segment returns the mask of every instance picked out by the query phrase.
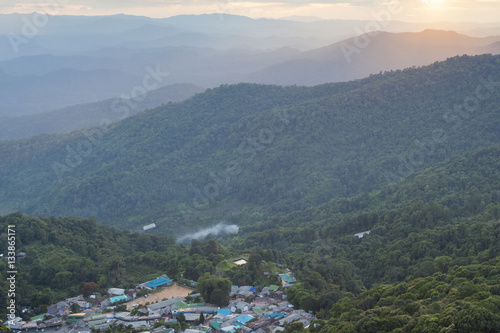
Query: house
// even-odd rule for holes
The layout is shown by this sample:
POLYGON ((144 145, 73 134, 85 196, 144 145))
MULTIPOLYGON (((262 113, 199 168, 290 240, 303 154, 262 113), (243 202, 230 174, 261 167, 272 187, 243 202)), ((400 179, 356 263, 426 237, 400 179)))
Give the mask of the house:
POLYGON ((130 289, 126 294, 129 298, 134 299, 137 297, 137 293, 136 289, 130 289))
POLYGON ((159 327, 157 328, 156 328, 150 331, 152 333, 174 333, 174 329, 170 328, 167 329, 163 327, 159 327))
POLYGON ((124 295, 119 295, 121 296, 117 296, 111 297, 109 299, 111 304, 113 304, 123 301, 127 301, 128 299, 128 297, 124 295))
POLYGON ((104 308, 106 308, 110 306, 111 304, 110 300, 107 298, 96 298, 96 303, 99 307, 104 308))
POLYGON ((76 301, 76 302, 81 309, 89 309, 92 305, 88 302, 87 302, 84 300, 78 300, 80 301, 76 301))
POLYGON ((58 302, 55 304, 56 306, 61 308, 66 307, 64 308, 69 308, 70 304, 69 306, 68 302, 64 301, 59 301, 61 302, 58 302))
POLYGON ((252 306, 251 304, 245 302, 239 301, 240 302, 232 303, 231 306, 231 312, 236 312, 240 313, 245 312, 250 310, 252 306))
POLYGON ((238 289, 235 293, 236 296, 241 297, 245 297, 253 295, 255 292, 255 287, 249 286, 242 286, 238 288, 238 289))
POLYGON ((137 309, 137 312, 143 315, 147 315, 149 314, 149 310, 146 308, 141 308, 137 309))
POLYGON ((115 288, 109 288, 108 291, 108 295, 115 296, 123 295, 125 293, 125 289, 115 288))
POLYGON ((208 326, 203 325, 199 325, 198 328, 201 332, 205 333, 209 333, 212 332, 212 328, 208 326))
POLYGON ((220 331, 221 330, 221 326, 222 322, 220 321, 215 321, 211 323, 211 325, 216 331, 220 331))
POLYGON ((232 262, 238 266, 240 266, 244 265, 248 263, 248 259, 244 257, 239 257, 237 258, 231 259, 232 262))
POLYGON ((230 293, 230 297, 232 297, 236 296, 237 291, 238 293, 239 288, 238 286, 232 285, 230 293))
POLYGON ((243 314, 245 315, 242 315, 236 318, 238 321, 245 325, 246 324, 250 321, 256 318, 248 314, 243 314))
POLYGON ((131 325, 133 328, 134 329, 138 329, 142 327, 149 327, 149 325, 147 321, 146 320, 132 321, 127 321, 117 320, 115 323, 115 325, 124 324, 122 325, 127 326, 131 325))
POLYGON ((146 231, 152 229, 156 227, 156 224, 155 223, 151 223, 151 224, 143 226, 143 231, 146 231))
POLYGON ((45 314, 41 314, 30 318, 31 321, 39 322, 43 321, 45 317, 48 313, 43 313, 45 314))
POLYGON ((19 252, 18 254, 17 252, 16 258, 20 258, 18 259, 24 258, 26 257, 26 253, 24 252, 19 252))
POLYGON ((52 305, 47 308, 47 315, 58 316, 60 317, 70 313, 68 307, 60 307, 56 305, 52 305))
POLYGON ((275 285, 270 285, 269 288, 270 290, 275 292, 279 290, 279 286, 275 285))
POLYGON ((76 314, 71 314, 66 317, 66 323, 71 324, 73 324, 81 320, 85 317, 86 314, 84 313, 74 313, 76 314))
POLYGON ((85 297, 84 299, 83 295, 79 295, 79 296, 66 299, 66 301, 68 304, 72 304, 79 301, 85 301, 85 297))
POLYGON ((152 313, 157 313, 160 311, 159 310, 168 308, 170 310, 175 303, 182 302, 186 299, 183 297, 177 297, 171 299, 152 304, 148 305, 147 307, 151 314, 152 313))
POLYGON ((296 280, 293 273, 292 272, 289 272, 281 274, 278 275, 281 281, 283 287, 287 287, 292 285, 292 284, 296 282, 296 280))
POLYGON ((218 309, 217 312, 218 315, 227 316, 229 316, 231 313, 231 311, 227 309, 218 309))
POLYGON ((293 313, 284 318, 279 321, 279 325, 282 326, 287 325, 293 322, 303 319, 303 318, 300 314, 296 313, 293 313))
POLYGON ((91 316, 88 321, 87 324, 91 329, 96 327, 97 326, 102 326, 108 322, 108 317, 105 315, 97 315, 95 316, 91 316))
POLYGON ((232 325, 229 325, 231 326, 221 327, 221 332, 228 333, 235 333, 237 328, 239 327, 232 325))
POLYGON ((192 329, 187 329, 183 332, 186 333, 201 333, 201 332, 200 330, 192 329))
POLYGON ((130 316, 130 312, 118 312, 114 314, 114 318, 117 319, 124 320, 130 316))
POLYGON ((187 313, 184 313, 185 318, 187 322, 195 322, 199 320, 200 316, 200 314, 198 313, 191 313, 185 312, 187 313))
POLYGON ((38 327, 36 322, 31 321, 26 323, 22 326, 22 330, 26 330, 27 331, 31 329, 36 329, 38 327))
POLYGON ((218 310, 218 308, 217 307, 205 305, 201 306, 198 305, 191 310, 199 313, 201 312, 205 314, 215 314, 218 310))
POLYGON ((84 318, 84 321, 88 322, 93 321, 104 320, 108 320, 109 318, 107 314, 93 314, 95 315, 88 316, 84 318))

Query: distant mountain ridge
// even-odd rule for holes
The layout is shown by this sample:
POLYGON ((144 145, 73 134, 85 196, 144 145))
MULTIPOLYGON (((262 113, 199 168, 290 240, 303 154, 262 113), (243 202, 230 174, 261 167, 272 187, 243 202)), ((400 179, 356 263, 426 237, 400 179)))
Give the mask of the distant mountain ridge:
POLYGON ((426 30, 418 33, 399 33, 377 32, 363 35, 321 48, 304 52, 285 62, 271 66, 247 77, 249 82, 254 82, 278 84, 296 84, 299 77, 302 84, 311 85, 332 82, 346 81, 361 78, 384 71, 402 69, 409 67, 428 65, 436 61, 442 61, 450 57, 466 54, 471 55, 477 55, 489 52, 496 54, 500 53, 500 49, 494 46, 500 42, 500 36, 496 37, 478 38, 466 36, 453 31, 426 30))
POLYGON ((31 115, 18 117, 8 117, 0 118, 0 140, 8 140, 26 138, 37 135, 55 133, 65 133, 76 130, 102 126, 102 123, 113 123, 135 114, 146 109, 154 108, 170 102, 179 102, 189 98, 197 93, 201 93, 204 89, 195 85, 187 84, 175 84, 147 92, 144 97, 130 99, 127 101, 119 98, 115 98, 88 104, 76 105, 57 110, 39 113, 31 115))
POLYGON ((39 76, 33 75, 18 77, 13 77, 0 83, 0 99, 5 105, 0 111, 0 117, 26 115, 64 107, 71 105, 110 98, 128 91, 133 87, 141 83, 141 77, 113 70, 105 69, 89 71, 82 71, 66 68, 65 68, 39 76))
MULTIPOLYGON (((162 78, 162 86, 177 83, 188 83, 203 87, 214 87, 222 84, 243 82, 288 85, 313 85, 358 79, 384 71, 426 65, 458 55, 476 55, 486 53, 499 53, 500 37, 475 38, 449 31, 428 30, 416 33, 395 33, 381 32, 362 35, 320 48, 304 51, 286 45, 295 45, 304 42, 302 38, 270 36, 262 38, 235 35, 211 35, 204 32, 183 31, 149 24, 135 30, 157 31, 159 35, 130 44, 124 41, 122 32, 119 43, 88 52, 66 55, 45 54, 22 57, 0 62, 0 67, 8 76, 0 80, 1 87, 0 98, 3 104, 0 116, 11 117, 47 111, 72 105, 96 101, 126 94, 143 80, 147 73, 147 68, 158 68, 169 75, 162 78), (277 45, 268 50, 265 45, 277 45), (170 36, 159 37, 165 33, 170 36), (253 48, 245 46, 256 44, 253 48)), ((185 25, 186 29, 198 19, 211 21, 216 18, 211 16, 207 18, 190 16, 185 25)), ((240 25, 249 20, 255 25, 261 21, 232 17, 240 25)), ((82 37, 81 44, 92 43, 92 38, 82 37)), ((68 46, 73 36, 68 35, 68 46)))

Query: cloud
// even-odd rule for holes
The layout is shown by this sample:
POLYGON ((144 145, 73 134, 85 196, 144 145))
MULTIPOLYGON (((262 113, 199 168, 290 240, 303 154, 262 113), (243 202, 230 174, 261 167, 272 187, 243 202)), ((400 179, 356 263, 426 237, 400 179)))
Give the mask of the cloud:
POLYGON ((22 14, 35 12, 54 15, 65 14, 70 14, 79 13, 83 11, 91 12, 93 9, 93 7, 87 4, 71 3, 67 0, 52 0, 33 2, 20 2, 14 3, 11 1, 0 0, 0 13, 22 13, 22 14))
POLYGON ((213 226, 199 231, 181 236, 177 240, 178 243, 188 242, 194 239, 198 240, 202 239, 211 234, 216 236, 221 235, 230 234, 234 234, 238 233, 239 229, 238 225, 227 225, 223 223, 218 224, 213 226))

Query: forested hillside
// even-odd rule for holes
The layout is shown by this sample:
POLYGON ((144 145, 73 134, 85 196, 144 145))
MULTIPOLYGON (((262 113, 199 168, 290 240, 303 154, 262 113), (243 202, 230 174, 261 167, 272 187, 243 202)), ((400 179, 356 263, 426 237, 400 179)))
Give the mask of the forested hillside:
MULTIPOLYGON (((334 305, 331 311, 332 318, 326 322, 318 321, 312 331, 317 332, 323 332, 330 331, 342 333, 363 332, 443 332, 466 333, 492 333, 500 331, 500 285, 500 262, 497 258, 470 265, 448 267, 447 257, 438 257, 435 262, 435 274, 424 278, 410 279, 402 283, 378 286, 364 293, 354 299, 344 298, 334 305)), ((290 327, 290 331, 295 329, 290 327)))
MULTIPOLYGON (((78 293, 84 282, 96 282, 103 289, 111 286, 129 288, 140 281, 165 273, 172 277, 197 280, 206 272, 230 279, 233 284, 263 287, 274 282, 275 276, 269 280, 263 273, 283 270, 274 264, 292 269, 298 282, 287 289, 288 299, 299 308, 314 312, 321 319, 309 328, 309 332, 421 332, 445 329, 449 332, 497 332, 500 324, 498 312, 500 302, 498 258, 500 254, 500 197, 497 186, 500 182, 499 145, 493 145, 446 161, 408 177, 400 183, 347 199, 334 199, 325 204, 271 219, 241 229, 237 236, 215 240, 193 241, 190 247, 178 244, 171 237, 124 231, 98 225, 94 218, 39 218, 13 214, 0 218, 1 229, 4 234, 7 225, 15 225, 17 236, 17 250, 27 252, 26 258, 18 260, 19 307, 29 305, 34 312, 44 311, 44 305, 78 293), (238 268, 227 260, 242 255, 249 257, 249 264, 238 268), (369 230, 369 234, 359 238, 353 234, 369 230)), ((304 331, 300 325, 292 325, 287 331, 304 331)), ((0 261, 2 267, 7 261, 0 261)))
MULTIPOLYGON (((500 147, 495 145, 437 165, 410 177, 400 184, 385 187, 381 190, 347 199, 335 199, 326 204, 243 228, 239 237, 232 241, 232 248, 250 250, 274 250, 285 254, 299 281, 287 291, 289 298, 296 306, 316 312, 324 321, 318 321, 310 331, 317 332, 441 332, 497 332, 500 327, 499 307, 500 303, 498 263, 500 252, 500 191, 500 169, 499 165, 500 147), (370 230, 361 239, 353 234, 370 230)), ((286 330, 304 330, 298 324, 286 330)))
MULTIPOLYGON (((118 230, 110 227, 99 226, 94 218, 86 219, 76 217, 56 218, 36 218, 15 213, 0 218, 0 236, 7 240, 7 225, 16 233, 16 252, 26 252, 26 257, 17 259, 15 264, 18 272, 16 276, 16 305, 19 309, 28 308, 31 315, 46 312, 46 306, 68 297, 73 297, 80 294, 83 283, 94 282, 100 286, 100 290, 104 292, 110 287, 132 288, 141 283, 166 273, 180 283, 190 280, 198 280, 204 273, 221 274, 237 283, 245 282, 240 275, 250 270, 250 267, 239 268, 228 260, 236 256, 212 239, 206 242, 193 241, 189 247, 178 244, 170 237, 163 235, 151 235, 118 230)), ((253 265, 251 271, 253 278, 246 281, 260 286, 271 282, 261 272, 274 268, 274 264, 281 259, 275 251, 266 251, 265 258, 273 262, 257 270, 253 265)), ((8 285, 7 276, 8 268, 6 259, 1 257, 0 262, 0 299, 7 299, 8 285)), ((6 243, 1 244, 0 253, 7 253, 6 243)), ((4 315, 5 307, 0 310, 0 315, 4 315)), ((250 264, 257 258, 250 256, 250 264)), ((274 276, 271 283, 279 283, 274 276)))
POLYGON ((154 221, 163 232, 180 234, 224 220, 242 225, 327 202, 333 198, 345 198, 379 189, 383 186, 404 180, 414 172, 480 147, 486 147, 499 142, 500 56, 485 55, 474 57, 457 57, 425 67, 385 73, 357 81, 309 87, 284 87, 242 84, 209 90, 182 103, 169 105, 145 112, 114 125, 84 133, 43 137, 0 143, 1 212, 20 210, 29 214, 97 216, 102 223, 132 229, 154 221))

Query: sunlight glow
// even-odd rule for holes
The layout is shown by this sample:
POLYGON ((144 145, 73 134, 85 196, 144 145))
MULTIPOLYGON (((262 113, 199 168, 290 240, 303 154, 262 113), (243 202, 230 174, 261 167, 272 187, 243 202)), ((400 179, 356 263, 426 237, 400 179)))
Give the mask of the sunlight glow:
POLYGON ((436 9, 441 9, 443 5, 444 0, 422 0, 422 3, 427 6, 428 6, 428 8, 433 10, 436 9))

